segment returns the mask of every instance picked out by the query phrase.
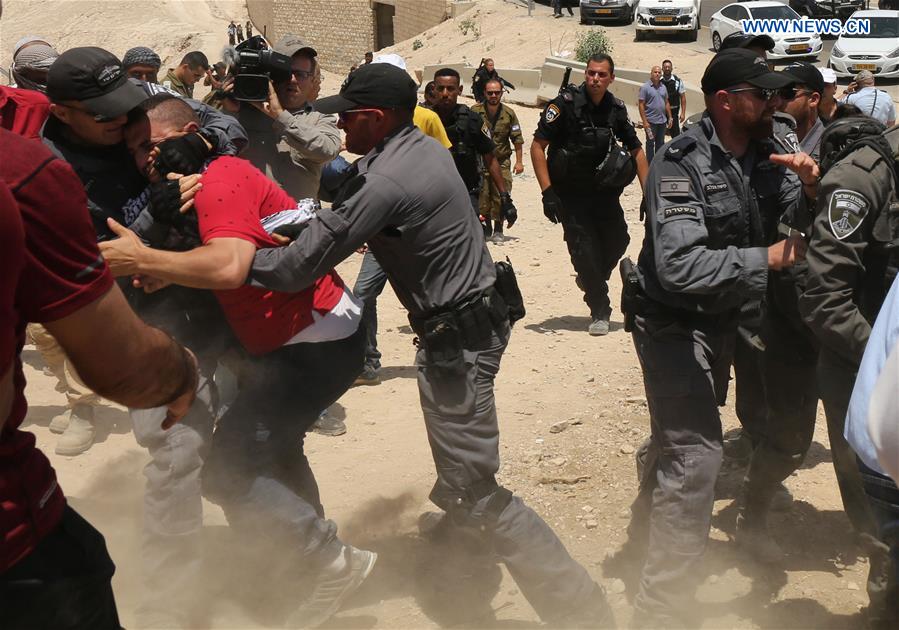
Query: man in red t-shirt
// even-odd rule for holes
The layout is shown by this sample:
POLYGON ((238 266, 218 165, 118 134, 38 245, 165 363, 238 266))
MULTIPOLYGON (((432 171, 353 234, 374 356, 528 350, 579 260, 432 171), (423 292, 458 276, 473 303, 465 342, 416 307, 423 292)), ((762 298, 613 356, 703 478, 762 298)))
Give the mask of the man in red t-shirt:
POLYGON ((0 300, 0 507, 0 615, 4 627, 78 628, 119 628, 110 582, 114 569, 101 535, 67 505, 48 459, 36 448, 34 435, 19 429, 27 411, 24 374, 18 354, 24 342, 25 325, 30 322, 42 322, 67 353, 87 384, 106 398, 134 408, 169 406, 166 427, 184 415, 193 400, 197 374, 194 356, 163 333, 142 323, 128 306, 98 252, 83 188, 71 168, 40 144, 0 128, 0 155, 17 157, 0 161, 0 300))
MULTIPOLYGON (((217 425, 210 455, 204 468, 204 493, 223 507, 231 525, 255 536, 283 535, 306 571, 319 573, 311 595, 295 612, 295 619, 312 628, 330 617, 349 594, 356 590, 374 565, 376 554, 345 545, 337 538, 335 523, 325 519, 315 479, 302 449, 305 435, 322 410, 337 400, 352 384, 361 367, 364 341, 360 305, 333 270, 299 293, 282 293, 243 284, 257 249, 278 246, 265 228, 285 219, 291 223, 304 211, 278 185, 245 160, 224 156, 212 160, 203 172, 203 187, 194 200, 201 246, 183 253, 146 248, 132 232, 111 221, 110 227, 122 238, 101 244, 101 250, 116 275, 136 274, 146 282, 160 281, 214 290, 231 327, 248 354, 239 372, 238 396, 217 425)), ((148 116, 131 120, 124 134, 139 167, 153 183, 162 177, 156 170, 154 148, 157 143, 195 131, 197 124, 195 113, 180 100, 159 95, 141 105, 148 116)))

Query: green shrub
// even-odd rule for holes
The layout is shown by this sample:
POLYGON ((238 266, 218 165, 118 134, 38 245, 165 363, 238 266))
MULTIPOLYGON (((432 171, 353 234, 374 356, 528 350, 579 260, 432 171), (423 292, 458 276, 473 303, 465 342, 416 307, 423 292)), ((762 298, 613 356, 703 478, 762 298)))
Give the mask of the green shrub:
POLYGON ((470 31, 476 40, 479 38, 481 34, 480 27, 477 21, 473 18, 466 18, 459 23, 459 28, 463 35, 467 36, 470 31))
POLYGON ((579 35, 575 51, 576 60, 585 63, 588 61, 591 56, 602 53, 611 54, 613 46, 604 29, 600 28, 591 28, 590 30, 579 35))
POLYGON ((413 42, 412 46, 412 50, 415 51, 420 49, 424 46, 423 42, 419 39, 415 39, 413 42))

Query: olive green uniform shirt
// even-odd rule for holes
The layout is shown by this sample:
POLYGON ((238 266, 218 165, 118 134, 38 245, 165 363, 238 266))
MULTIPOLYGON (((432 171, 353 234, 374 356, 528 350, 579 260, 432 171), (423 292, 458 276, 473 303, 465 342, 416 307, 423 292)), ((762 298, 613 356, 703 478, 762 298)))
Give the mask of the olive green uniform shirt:
POLYGON ((514 111, 509 107, 501 103, 495 119, 491 119, 488 112, 486 103, 481 103, 473 106, 471 109, 480 115, 487 124, 491 126, 495 146, 494 155, 499 162, 507 168, 515 145, 524 143, 519 121, 514 111))
POLYGON ((193 85, 188 85, 180 80, 176 75, 174 69, 169 69, 162 83, 166 87, 176 92, 185 98, 193 98, 193 85))

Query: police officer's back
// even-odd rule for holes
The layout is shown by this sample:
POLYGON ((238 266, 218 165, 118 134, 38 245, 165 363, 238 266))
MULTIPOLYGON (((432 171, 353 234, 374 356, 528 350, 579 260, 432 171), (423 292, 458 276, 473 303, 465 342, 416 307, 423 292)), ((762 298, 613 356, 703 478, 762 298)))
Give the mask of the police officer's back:
POLYGON ((564 86, 559 95, 548 104, 541 116, 531 149, 531 156, 535 174, 543 192, 544 213, 551 222, 562 222, 565 238, 585 301, 590 309, 592 321, 588 330, 593 335, 608 334, 611 310, 607 283, 613 268, 626 249, 629 239, 619 197, 624 187, 637 175, 642 183, 648 168, 641 144, 628 118, 626 106, 607 89, 614 79, 614 61, 607 55, 597 55, 589 60, 585 73, 585 82, 579 86, 564 86))
MULTIPOLYGON (((828 127, 821 142, 823 176, 819 186, 818 211, 811 230, 806 288, 799 300, 799 310, 820 344, 817 371, 819 390, 827 421, 833 463, 844 507, 869 559, 868 593, 870 600, 868 619, 871 627, 895 627, 899 619, 899 588, 891 561, 882 544, 872 542, 887 530, 879 531, 866 495, 866 486, 873 486, 877 495, 886 496, 889 480, 870 470, 860 476, 855 454, 844 438, 844 427, 853 385, 873 324, 899 268, 899 208, 895 156, 899 150, 899 128, 894 128, 881 135, 879 146, 861 146, 834 163, 832 147, 847 144, 841 139, 832 140, 831 134, 843 134, 876 121, 866 118, 835 119, 828 127)), ((872 498, 870 504, 888 504, 872 498)))

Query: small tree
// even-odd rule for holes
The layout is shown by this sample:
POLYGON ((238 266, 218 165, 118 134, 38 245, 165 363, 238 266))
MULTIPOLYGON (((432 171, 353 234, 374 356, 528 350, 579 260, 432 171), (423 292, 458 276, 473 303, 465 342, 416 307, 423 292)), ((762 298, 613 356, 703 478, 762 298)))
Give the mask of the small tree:
POLYGON ((586 63, 592 55, 603 53, 610 55, 614 47, 603 28, 593 28, 579 35, 577 42, 575 53, 576 60, 580 62, 586 63))

